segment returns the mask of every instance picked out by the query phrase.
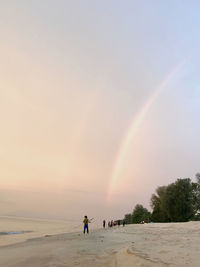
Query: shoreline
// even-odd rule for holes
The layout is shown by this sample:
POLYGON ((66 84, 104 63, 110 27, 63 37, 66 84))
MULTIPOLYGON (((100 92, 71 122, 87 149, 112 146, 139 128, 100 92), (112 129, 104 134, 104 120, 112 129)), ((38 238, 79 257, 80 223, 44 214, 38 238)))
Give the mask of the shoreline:
POLYGON ((46 235, 53 235, 67 233, 76 232, 80 230, 81 230, 80 225, 80 224, 77 226, 78 223, 73 223, 66 221, 67 222, 59 221, 51 221, 31 219, 30 218, 26 219, 10 217, 0 217, 0 247, 11 244, 20 243, 25 241, 31 238, 36 238, 43 237, 46 235))

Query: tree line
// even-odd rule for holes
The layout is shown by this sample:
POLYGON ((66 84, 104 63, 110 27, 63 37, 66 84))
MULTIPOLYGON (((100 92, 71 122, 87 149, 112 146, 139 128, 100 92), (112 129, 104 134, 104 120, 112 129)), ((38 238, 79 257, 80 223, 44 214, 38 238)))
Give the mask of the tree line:
POLYGON ((144 205, 137 204, 134 209, 132 213, 126 214, 124 219, 127 224, 136 223, 140 223, 144 221, 163 222, 186 222, 190 220, 200 220, 200 173, 196 173, 196 182, 192 182, 190 178, 178 179, 173 183, 166 186, 161 186, 156 189, 154 194, 152 194, 150 201, 150 205, 153 211, 151 212, 142 206, 144 205))

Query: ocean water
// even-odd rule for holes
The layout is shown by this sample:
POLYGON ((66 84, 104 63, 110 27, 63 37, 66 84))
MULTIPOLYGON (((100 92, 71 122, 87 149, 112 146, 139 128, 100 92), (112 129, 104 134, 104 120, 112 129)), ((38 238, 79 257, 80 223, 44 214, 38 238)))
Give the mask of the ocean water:
POLYGON ((15 243, 22 242, 28 239, 42 237, 46 235, 52 235, 65 233, 76 232, 82 231, 82 221, 76 221, 72 222, 64 221, 46 220, 40 219, 33 219, 14 217, 0 216, 0 246, 10 245, 15 243))

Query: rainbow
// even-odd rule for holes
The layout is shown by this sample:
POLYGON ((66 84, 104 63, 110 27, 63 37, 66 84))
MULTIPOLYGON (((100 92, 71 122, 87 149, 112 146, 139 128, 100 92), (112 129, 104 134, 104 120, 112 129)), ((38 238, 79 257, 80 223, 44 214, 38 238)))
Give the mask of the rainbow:
POLYGON ((119 174, 123 164, 124 159, 129 149, 129 147, 138 130, 144 119, 148 111, 156 99, 163 89, 167 86, 169 82, 175 75, 183 66, 184 65, 186 60, 184 60, 173 68, 167 75, 165 78, 158 87, 156 87, 149 99, 146 102, 139 111, 136 116, 131 123, 126 134, 125 135, 120 146, 120 148, 115 161, 108 189, 107 198, 108 202, 111 198, 116 189, 117 182, 121 179, 120 175, 119 174))

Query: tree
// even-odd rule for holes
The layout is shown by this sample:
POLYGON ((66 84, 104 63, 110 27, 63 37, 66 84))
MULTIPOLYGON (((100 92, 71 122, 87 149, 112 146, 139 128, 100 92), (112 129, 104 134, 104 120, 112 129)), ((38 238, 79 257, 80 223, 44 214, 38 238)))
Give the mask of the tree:
POLYGON ((152 195, 150 204, 152 209, 152 214, 146 209, 141 205, 137 204, 134 209, 132 214, 125 215, 126 223, 140 223, 140 222, 150 218, 155 222, 184 222, 190 220, 200 220, 200 173, 196 173, 196 182, 191 182, 191 178, 178 179, 173 183, 166 186, 161 186, 157 188, 155 193, 152 195))
POLYGON ((127 214, 126 214, 124 219, 126 224, 131 224, 132 220, 131 217, 132 219, 131 213, 127 214))
POLYGON ((193 195, 193 204, 194 214, 194 218, 195 220, 200 219, 200 173, 197 173, 196 176, 196 181, 197 181, 196 183, 192 183, 193 195))
POLYGON ((154 194, 152 195, 150 204, 152 209, 153 209, 152 214, 152 220, 155 222, 166 222, 170 221, 170 220, 163 206, 163 201, 165 194, 167 186, 161 186, 156 189, 156 194, 154 194))
POLYGON ((197 173, 195 176, 198 184, 200 185, 200 173, 197 173))
POLYGON ((194 216, 193 201, 193 187, 190 179, 188 178, 184 178, 186 179, 179 179, 174 183, 168 185, 165 191, 163 199, 163 205, 162 207, 166 212, 171 221, 178 222, 182 222, 187 221, 193 217, 194 216))
POLYGON ((151 213, 145 208, 141 205, 139 204, 137 204, 134 209, 132 215, 132 223, 139 223, 146 220, 149 220, 151 213))

